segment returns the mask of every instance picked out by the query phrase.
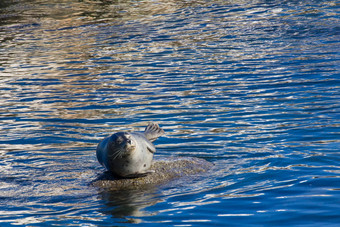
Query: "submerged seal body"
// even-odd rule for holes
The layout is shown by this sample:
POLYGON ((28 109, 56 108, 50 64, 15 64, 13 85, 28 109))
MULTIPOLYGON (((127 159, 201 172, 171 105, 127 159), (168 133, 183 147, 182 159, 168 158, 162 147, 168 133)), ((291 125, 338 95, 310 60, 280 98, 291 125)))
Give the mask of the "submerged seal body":
POLYGON ((152 163, 153 155, 156 150, 152 142, 156 140, 160 136, 164 134, 164 130, 159 127, 157 123, 149 123, 144 132, 118 132, 104 139, 98 144, 96 152, 97 158, 100 164, 115 175, 121 177, 125 177, 127 178, 144 176, 153 171, 148 171, 152 163))

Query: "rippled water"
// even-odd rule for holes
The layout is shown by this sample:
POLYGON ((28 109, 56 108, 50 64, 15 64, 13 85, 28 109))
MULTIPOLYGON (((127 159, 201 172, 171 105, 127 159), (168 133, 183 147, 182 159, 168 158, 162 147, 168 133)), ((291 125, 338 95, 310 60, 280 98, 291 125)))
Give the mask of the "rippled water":
POLYGON ((43 225, 126 226, 136 223, 151 226, 182 226, 299 225, 336 226, 340 221, 340 151, 339 33, 339 1, 267 1, 263 0, 205 1, 104 1, 4 0, 0 5, 0 226, 17 225, 39 226, 43 225), (103 137, 120 130, 143 130, 148 121, 157 121, 164 129, 167 135, 156 141, 157 157, 186 156, 203 158, 214 163, 214 167, 208 174, 179 180, 149 190, 116 192, 103 191, 88 184, 104 171, 95 158, 95 147, 103 137))

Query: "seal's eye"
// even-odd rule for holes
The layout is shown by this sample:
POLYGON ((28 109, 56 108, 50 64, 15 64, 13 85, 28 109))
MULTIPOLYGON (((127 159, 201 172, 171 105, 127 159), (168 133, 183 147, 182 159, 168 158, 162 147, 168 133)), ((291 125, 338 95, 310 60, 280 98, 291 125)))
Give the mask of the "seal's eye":
POLYGON ((123 142, 123 138, 119 137, 116 139, 116 143, 119 144, 121 144, 123 142))

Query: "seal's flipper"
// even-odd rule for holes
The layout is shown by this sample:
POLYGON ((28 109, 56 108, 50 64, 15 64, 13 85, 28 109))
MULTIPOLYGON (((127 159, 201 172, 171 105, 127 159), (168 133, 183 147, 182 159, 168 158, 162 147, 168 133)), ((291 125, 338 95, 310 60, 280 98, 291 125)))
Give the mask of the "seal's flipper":
POLYGON ((156 149, 153 144, 149 142, 148 144, 147 142, 147 150, 152 153, 155 153, 156 151, 156 149))
POLYGON ((161 129, 157 123, 150 122, 146 128, 144 132, 145 136, 148 140, 152 142, 156 140, 156 139, 164 134, 164 130, 162 128, 161 129))

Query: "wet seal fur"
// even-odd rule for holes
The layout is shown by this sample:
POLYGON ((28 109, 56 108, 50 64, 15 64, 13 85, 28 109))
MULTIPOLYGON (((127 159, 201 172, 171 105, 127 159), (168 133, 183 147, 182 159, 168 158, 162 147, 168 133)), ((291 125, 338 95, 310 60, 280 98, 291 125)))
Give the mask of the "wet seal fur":
POLYGON ((107 170, 117 177, 126 178, 144 177, 148 174, 154 172, 150 168, 152 163, 153 155, 156 151, 156 149, 152 143, 154 141, 159 137, 164 134, 164 130, 160 128, 158 124, 150 122, 143 132, 118 132, 102 140, 98 145, 96 151, 97 158, 100 164, 104 166, 107 170))
POLYGON ((195 175, 206 172, 214 166, 214 164, 203 159, 191 157, 171 157, 158 160, 154 161, 150 169, 154 171, 153 172, 144 177, 138 178, 118 178, 107 172, 104 173, 91 183, 91 185, 101 188, 105 190, 115 191, 120 190, 128 190, 141 189, 151 187, 157 185, 163 184, 182 177, 187 177, 195 175))

